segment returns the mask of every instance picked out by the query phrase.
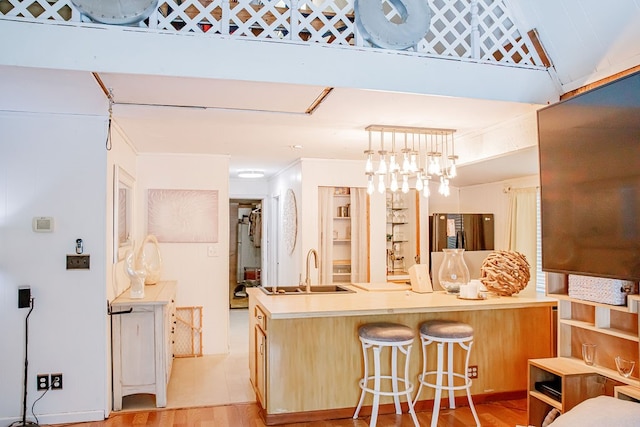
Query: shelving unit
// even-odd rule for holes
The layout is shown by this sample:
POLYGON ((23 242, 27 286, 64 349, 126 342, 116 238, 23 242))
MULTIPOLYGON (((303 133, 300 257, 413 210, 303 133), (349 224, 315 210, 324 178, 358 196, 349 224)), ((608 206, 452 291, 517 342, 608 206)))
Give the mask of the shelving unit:
POLYGON ((618 306, 576 299, 568 296, 568 280, 566 275, 557 273, 547 273, 547 295, 558 299, 558 357, 546 359, 533 359, 529 361, 529 382, 528 403, 529 425, 540 426, 545 417, 553 407, 564 412, 586 399, 604 394, 610 396, 621 394, 630 398, 640 397, 640 382, 637 368, 630 378, 625 378, 617 372, 614 359, 618 355, 638 362, 640 353, 640 341, 638 311, 640 296, 636 295, 627 296, 627 305, 618 306), (562 386, 562 398, 557 400, 535 389, 535 382, 547 381, 558 378, 562 386), (592 343, 597 345, 594 365, 588 366, 583 362, 581 353, 582 343, 592 343))
POLYGON ((407 193, 398 192, 394 193, 388 193, 386 203, 387 269, 388 280, 393 280, 393 276, 400 276, 407 275, 409 267, 416 263, 416 257, 419 256, 417 241, 419 234, 417 223, 417 218, 419 217, 415 194, 415 190, 411 190, 407 193))
POLYGON ((529 425, 540 426, 548 413, 554 408, 562 412, 569 410, 585 399, 603 394, 604 390, 604 382, 601 376, 591 370, 589 366, 564 358, 550 358, 546 359, 529 359, 528 388, 529 425), (556 397, 546 394, 536 388, 536 384, 541 382, 553 382, 559 386, 560 395, 556 397))
MULTIPOLYGON (((613 378, 622 378, 618 375, 615 365, 614 358, 619 355, 637 361, 640 354, 640 341, 638 317, 638 304, 640 300, 638 295, 629 295, 625 306, 618 306, 576 299, 568 296, 568 281, 566 275, 553 273, 547 275, 547 294, 559 300, 558 309, 558 356, 581 360, 581 344, 588 342, 596 344, 597 348, 594 369, 598 369, 603 375, 613 378)), ((634 372, 632 379, 637 383, 638 372, 634 372)))
POLYGON ((342 283, 351 282, 351 228, 350 201, 351 203, 350 190, 348 187, 336 187, 334 190, 333 202, 335 215, 333 219, 333 268, 332 275, 333 283, 342 283))

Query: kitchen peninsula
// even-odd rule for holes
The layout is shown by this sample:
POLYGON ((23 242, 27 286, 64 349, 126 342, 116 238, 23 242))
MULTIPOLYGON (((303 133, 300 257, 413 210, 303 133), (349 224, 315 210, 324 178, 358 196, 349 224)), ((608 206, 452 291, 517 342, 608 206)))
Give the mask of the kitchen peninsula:
MULTIPOLYGON (((350 285, 354 293, 286 295, 268 295, 256 288, 249 290, 250 340, 250 376, 267 424, 275 424, 351 417, 360 393, 358 382, 362 375, 363 365, 357 330, 361 324, 377 321, 402 322, 418 331, 420 322, 434 318, 458 320, 474 326, 475 336, 469 364, 478 367, 478 378, 473 380, 471 391, 475 397, 509 398, 524 397, 527 389, 527 359, 553 356, 552 313, 556 300, 542 296, 534 297, 505 297, 491 296, 484 300, 463 300, 443 292, 421 294, 406 290, 372 292, 350 285)), ((411 377, 416 379, 421 367, 421 348, 417 337, 411 352, 411 377)), ((420 400, 433 400, 433 391, 421 393, 420 400)), ((372 405, 369 397, 364 406, 372 405)), ((381 398, 381 404, 392 402, 381 398)), ((426 405, 417 403, 418 410, 426 405)))

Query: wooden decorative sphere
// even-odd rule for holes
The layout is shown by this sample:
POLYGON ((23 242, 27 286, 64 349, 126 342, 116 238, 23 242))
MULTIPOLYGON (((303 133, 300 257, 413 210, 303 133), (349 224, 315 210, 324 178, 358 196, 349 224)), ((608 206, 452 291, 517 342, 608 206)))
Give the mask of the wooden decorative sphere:
POLYGON ((515 251, 494 251, 489 254, 482 263, 481 270, 481 281, 486 287, 488 291, 504 296, 510 296, 519 292, 527 286, 530 278, 530 266, 524 255, 515 251))

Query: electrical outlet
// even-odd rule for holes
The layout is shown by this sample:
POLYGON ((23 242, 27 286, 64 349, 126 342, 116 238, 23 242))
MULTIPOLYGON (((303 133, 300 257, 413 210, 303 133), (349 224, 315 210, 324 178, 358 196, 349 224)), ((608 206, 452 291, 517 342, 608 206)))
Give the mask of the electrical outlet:
POLYGON ((75 269, 90 269, 90 255, 67 255, 66 260, 66 270, 75 269))
POLYGON ((473 379, 477 379, 478 377, 478 366, 476 365, 472 365, 474 366, 469 366, 467 372, 468 378, 473 379))
POLYGON ((41 374, 37 375, 37 390, 40 391, 47 390, 49 387, 49 375, 46 375, 41 374))
POLYGON ((51 377, 51 389, 54 390, 59 390, 63 388, 63 383, 62 379, 63 377, 62 373, 58 373, 54 374, 51 374, 50 379, 51 377))

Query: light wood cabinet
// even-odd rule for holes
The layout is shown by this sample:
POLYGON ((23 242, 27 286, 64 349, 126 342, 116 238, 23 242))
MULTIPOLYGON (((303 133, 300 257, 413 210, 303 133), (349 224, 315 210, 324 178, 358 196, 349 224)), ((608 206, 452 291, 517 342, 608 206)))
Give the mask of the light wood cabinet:
POLYGON ((122 400, 124 396, 140 393, 155 394, 157 407, 165 407, 167 402, 167 386, 170 378, 173 360, 173 347, 176 322, 175 311, 175 301, 176 283, 172 280, 145 287, 145 299, 130 299, 128 290, 111 303, 112 337, 113 389, 114 393, 113 410, 117 411, 122 409, 122 400))
POLYGON ((255 380, 257 397, 262 405, 266 405, 266 379, 267 357, 267 351, 266 316, 260 308, 256 306, 255 308, 256 322, 255 330, 256 350, 256 378, 255 380))
POLYGON ((249 356, 250 380, 256 394, 256 398, 263 408, 266 407, 267 387, 266 388, 267 368, 267 317, 261 308, 250 298, 249 309, 250 314, 249 345, 249 356))
MULTIPOLYGON (((489 394, 503 395, 527 390, 526 368, 529 358, 551 357, 551 312, 554 302, 520 298, 495 298, 477 302, 464 301, 443 293, 418 294, 390 291, 385 294, 361 290, 345 295, 267 295, 258 289, 249 288, 250 322, 249 360, 251 380, 268 425, 289 422, 294 419, 299 422, 317 419, 319 413, 340 418, 352 416, 360 391, 357 384, 362 374, 362 349, 357 337, 357 330, 362 324, 383 321, 402 323, 417 331, 421 323, 431 318, 456 320, 473 325, 476 334, 470 364, 478 366, 480 374, 473 382, 471 394, 489 394), (509 340, 510 345, 498 345, 509 340)), ((420 347, 414 345, 411 356, 410 377, 416 378, 421 369, 420 347)), ((421 399, 428 400, 433 399, 433 390, 424 390, 421 399)), ((389 397, 381 397, 381 404, 390 404, 394 401, 389 397)), ((464 391, 456 395, 464 396, 464 391)))
POLYGON ((564 412, 588 398, 603 394, 614 396, 614 386, 631 386, 631 390, 640 386, 636 369, 628 379, 618 374, 615 364, 615 357, 619 356, 639 362, 640 344, 638 309, 639 295, 631 295, 627 297, 627 306, 617 306, 576 299, 568 296, 568 275, 556 273, 547 273, 547 295, 558 299, 557 340, 557 358, 531 360, 529 364, 529 377, 528 416, 530 425, 540 426, 548 412, 554 407, 564 412), (555 400, 535 389, 535 382, 557 379, 562 385, 562 394, 560 400, 555 400), (597 344, 594 365, 588 366, 582 360, 582 343, 590 343, 597 344))
POLYGON ((549 412, 554 408, 563 413, 569 410, 587 398, 605 394, 604 378, 584 364, 578 364, 567 358, 549 358, 547 359, 533 359, 529 360, 528 387, 528 424, 534 426, 540 426, 549 412), (554 384, 553 388, 560 394, 556 395, 545 393, 541 387, 536 386, 541 383, 550 383, 554 384))
POLYGON ((615 357, 620 356, 629 359, 638 361, 640 352, 640 343, 638 311, 639 295, 631 295, 627 297, 627 306, 618 306, 575 299, 568 296, 568 282, 566 274, 547 273, 547 295, 558 299, 558 334, 557 353, 558 357, 568 358, 582 365, 582 343, 592 343, 597 345, 594 365, 589 368, 604 376, 621 382, 638 386, 638 370, 635 370, 630 378, 624 378, 618 374, 615 364, 615 357))

